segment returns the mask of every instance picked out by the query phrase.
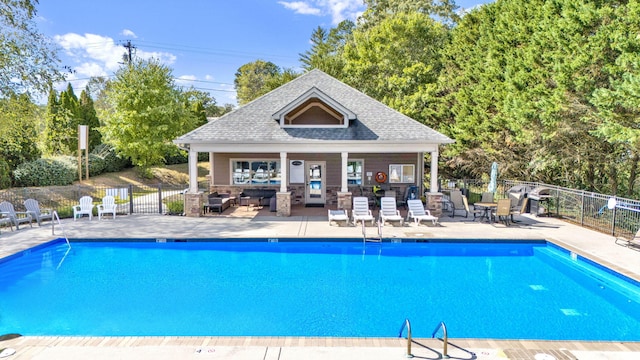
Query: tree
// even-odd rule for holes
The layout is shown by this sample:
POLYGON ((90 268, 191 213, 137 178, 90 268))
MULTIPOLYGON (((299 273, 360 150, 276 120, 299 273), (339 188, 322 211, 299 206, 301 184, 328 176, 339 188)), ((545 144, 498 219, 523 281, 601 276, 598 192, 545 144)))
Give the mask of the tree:
POLYGON ((141 168, 143 175, 148 175, 148 167, 163 163, 166 154, 175 152, 176 147, 171 141, 180 135, 195 128, 196 120, 189 108, 186 96, 175 86, 171 69, 155 60, 137 60, 118 70, 115 78, 105 90, 105 99, 108 109, 100 113, 104 123, 100 130, 104 142, 113 146, 118 153, 130 158, 133 164, 141 168))
POLYGON ((336 78, 343 78, 343 71, 344 65, 343 50, 345 46, 352 38, 352 34, 355 28, 355 24, 352 21, 344 20, 328 32, 321 27, 316 28, 312 34, 311 38, 312 48, 300 55, 300 60, 305 70, 319 69, 328 74, 336 78))
MULTIPOLYGON (((0 158, 8 165, 7 170, 12 171, 22 163, 34 160, 40 157, 40 152, 36 146, 38 135, 38 118, 40 117, 38 106, 34 104, 26 94, 12 95, 7 98, 0 99, 0 142, 0 158)), ((6 178, 7 174, 0 176, 0 178, 6 178)))
POLYGON ((459 21, 459 17, 456 12, 458 8, 453 0, 363 0, 367 7, 358 23, 365 27, 374 26, 388 17, 393 16, 399 13, 421 13, 439 19, 441 23, 448 25, 452 25, 459 21))
POLYGON ((384 18, 379 24, 354 31, 353 40, 346 45, 344 51, 344 70, 345 76, 343 80, 367 94, 402 112, 419 120, 425 121, 423 111, 433 91, 441 69, 441 59, 440 50, 447 41, 448 29, 425 14, 415 12, 413 13, 400 13, 384 18))
POLYGON ((268 62, 261 60, 256 60, 256 61, 242 65, 236 72, 234 82, 237 93, 237 97, 239 105, 243 105, 253 100, 262 95, 266 94, 270 90, 264 85, 273 77, 280 73, 280 68, 272 62, 268 62))
POLYGON ((89 152, 102 143, 102 137, 99 131, 100 123, 95 109, 93 100, 89 92, 89 87, 82 91, 78 103, 78 119, 79 125, 86 125, 89 130, 88 138, 89 136, 88 146, 89 152))
POLYGON ((51 41, 37 31, 34 22, 38 0, 0 0, 0 46, 3 50, 0 59, 0 93, 2 97, 14 93, 19 93, 35 91, 45 93, 53 82, 63 79, 59 70, 59 61, 56 54, 56 50, 51 41))
POLYGON ((89 140, 88 145, 90 151, 101 143, 101 136, 98 130, 100 125, 92 99, 88 92, 88 88, 82 91, 79 100, 75 94, 72 86, 68 84, 67 89, 59 94, 59 98, 55 90, 51 89, 46 109, 45 121, 45 125, 42 142, 45 154, 50 155, 76 155, 78 147, 78 125, 87 125, 89 130, 89 140))

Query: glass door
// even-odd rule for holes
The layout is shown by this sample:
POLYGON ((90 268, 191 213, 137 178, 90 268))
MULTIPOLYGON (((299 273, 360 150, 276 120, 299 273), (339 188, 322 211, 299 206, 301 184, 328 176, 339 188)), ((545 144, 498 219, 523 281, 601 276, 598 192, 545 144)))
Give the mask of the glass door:
POLYGON ((325 202, 326 190, 324 185, 325 179, 324 168, 325 170, 325 162, 321 162, 305 161, 306 169, 306 187, 305 202, 309 204, 324 204, 325 202))

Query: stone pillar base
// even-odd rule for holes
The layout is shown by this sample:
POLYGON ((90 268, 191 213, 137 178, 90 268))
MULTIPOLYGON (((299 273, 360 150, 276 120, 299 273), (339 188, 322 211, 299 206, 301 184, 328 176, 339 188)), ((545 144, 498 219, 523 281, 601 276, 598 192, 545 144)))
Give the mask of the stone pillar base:
POLYGON ((337 195, 337 208, 340 209, 351 210, 352 206, 352 193, 350 192, 338 192, 337 195))
POLYGON ((425 193, 427 208, 433 216, 441 217, 443 213, 443 193, 425 193))
POLYGON ((201 191, 197 193, 184 193, 184 211, 186 216, 191 217, 199 217, 203 216, 203 208, 204 202, 202 197, 204 195, 201 191))
POLYGON ((277 216, 287 217, 291 216, 291 192, 277 192, 276 194, 277 216))

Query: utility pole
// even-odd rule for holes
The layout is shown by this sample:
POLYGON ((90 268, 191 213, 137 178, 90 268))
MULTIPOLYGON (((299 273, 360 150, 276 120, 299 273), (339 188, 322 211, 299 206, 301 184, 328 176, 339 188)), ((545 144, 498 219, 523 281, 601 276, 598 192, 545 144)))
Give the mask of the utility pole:
POLYGON ((131 65, 132 61, 133 52, 136 48, 131 42, 130 40, 126 40, 128 41, 123 45, 128 51, 127 53, 123 54, 123 60, 125 64, 131 65))

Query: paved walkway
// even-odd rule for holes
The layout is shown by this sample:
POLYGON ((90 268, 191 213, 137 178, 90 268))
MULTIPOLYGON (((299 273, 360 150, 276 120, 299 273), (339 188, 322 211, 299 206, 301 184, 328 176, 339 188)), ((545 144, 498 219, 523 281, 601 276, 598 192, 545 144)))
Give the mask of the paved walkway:
MULTIPOLYGON (((252 359, 395 359, 405 358, 407 339, 296 338, 282 337, 266 338, 244 337, 54 337, 7 336, 0 337, 0 348, 11 347, 17 351, 10 359, 252 359)), ((135 238, 158 239, 221 238, 352 238, 361 239, 361 228, 328 223, 325 209, 307 209, 293 212, 295 216, 284 218, 272 216, 267 212, 236 208, 225 215, 196 218, 154 215, 117 216, 116 220, 89 221, 85 218, 76 222, 66 219, 56 227, 54 236, 50 224, 40 228, 36 225, 12 232, 2 227, 0 238, 0 258, 62 236, 63 232, 70 238, 135 238)), ((517 217, 518 223, 509 227, 458 217, 454 218, 444 215, 439 226, 424 225, 384 226, 383 233, 385 239, 419 238, 466 239, 545 239, 551 241, 640 281, 640 253, 614 244, 613 238, 554 218, 540 218, 527 215, 517 217)), ((449 343, 449 356, 459 359, 528 359, 543 360, 564 359, 611 360, 640 359, 640 343, 594 342, 516 341, 454 339, 449 343)), ((415 357, 429 359, 442 359, 443 343, 436 339, 415 339, 411 350, 415 357)), ((366 227, 371 237, 377 233, 377 227, 366 227)))

